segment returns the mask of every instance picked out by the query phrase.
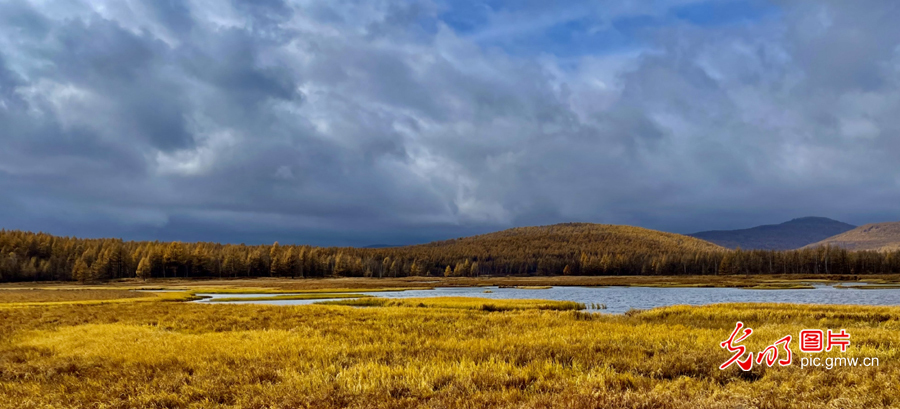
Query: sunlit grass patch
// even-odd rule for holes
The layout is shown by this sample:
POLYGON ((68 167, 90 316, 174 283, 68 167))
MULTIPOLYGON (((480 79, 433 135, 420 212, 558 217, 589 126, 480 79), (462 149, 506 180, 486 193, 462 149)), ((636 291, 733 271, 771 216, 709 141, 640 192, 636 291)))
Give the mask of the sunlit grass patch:
POLYGON ((43 302, 55 302, 117 299, 146 297, 146 294, 126 290, 106 289, 101 290, 93 289, 11 289, 7 290, 0 290, 0 303, 43 302))
POLYGON ((190 292, 145 292, 114 289, 61 289, 28 289, 0 290, 0 308, 9 307, 19 307, 53 305, 84 304, 95 304, 154 301, 184 301, 196 299, 190 292))
POLYGON ((582 303, 567 301, 539 300, 525 299, 492 299, 473 297, 430 297, 426 298, 369 298, 350 300, 342 300, 321 302, 320 304, 335 305, 344 305, 366 307, 407 307, 430 308, 447 308, 492 311, 537 310, 582 310, 587 307, 582 303))
POLYGON ((289 300, 306 300, 329 299, 352 298, 363 298, 372 297, 371 295, 363 294, 341 293, 307 293, 305 294, 292 294, 272 296, 246 297, 229 297, 213 298, 207 301, 211 302, 215 302, 264 301, 289 300))
POLYGON ((748 287, 744 287, 745 289, 770 290, 800 289, 815 289, 815 287, 811 285, 804 284, 790 283, 765 283, 761 284, 748 287))
POLYGON ((633 313, 629 316, 532 309, 489 312, 467 306, 508 300, 452 298, 402 299, 368 298, 360 302, 403 301, 412 304, 387 308, 350 308, 323 305, 277 306, 176 303, 129 303, 0 309, 0 403, 0 408, 95 407, 125 408, 300 407, 333 408, 460 407, 483 408, 641 408, 824 407, 857 408, 900 406, 900 393, 893 387, 900 374, 900 308, 775 304, 724 304, 700 307, 676 306, 633 313), (846 328, 854 341, 846 356, 877 357, 882 361, 878 368, 800 369, 798 365, 754 369, 747 374, 734 368, 722 372, 717 366, 731 355, 719 346, 740 319, 755 330, 744 345, 755 352, 779 338, 806 328, 846 328), (425 300, 454 306, 412 308, 425 300))
POLYGON ((895 330, 900 330, 900 307, 887 307, 844 305, 825 305, 774 303, 723 303, 703 306, 695 306, 677 305, 633 312, 629 314, 630 318, 661 323, 697 326, 722 326, 730 322, 742 321, 749 326, 769 325, 773 324, 828 328, 881 328, 895 330))
POLYGON ((866 290, 889 289, 900 289, 900 284, 869 284, 867 285, 835 285, 834 288, 845 289, 859 289, 866 290))
POLYGON ((190 291, 194 293, 213 294, 306 294, 329 293, 348 293, 371 292, 385 292, 430 289, 432 288, 398 287, 374 288, 369 289, 363 288, 334 288, 312 289, 287 289, 267 287, 213 287, 191 286, 173 286, 169 287, 153 287, 154 290, 165 290, 190 291))

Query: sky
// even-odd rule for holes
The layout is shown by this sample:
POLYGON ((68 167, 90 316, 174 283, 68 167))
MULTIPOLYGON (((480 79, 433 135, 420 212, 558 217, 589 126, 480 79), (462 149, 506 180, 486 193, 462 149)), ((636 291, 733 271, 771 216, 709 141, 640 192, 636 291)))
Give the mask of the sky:
POLYGON ((208 0, 0 0, 0 227, 86 237, 119 237, 129 240, 163 240, 332 245, 411 244, 523 226, 573 222, 625 224, 681 233, 778 223, 802 216, 824 216, 855 224, 900 220, 900 29, 900 3, 893 1, 703 1, 681 0, 624 1, 208 0))

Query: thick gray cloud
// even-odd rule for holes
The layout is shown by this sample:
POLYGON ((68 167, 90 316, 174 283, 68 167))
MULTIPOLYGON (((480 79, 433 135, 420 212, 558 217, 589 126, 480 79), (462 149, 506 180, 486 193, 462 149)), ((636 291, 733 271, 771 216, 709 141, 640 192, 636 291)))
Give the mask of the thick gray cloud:
MULTIPOLYGON (((38 1, 0 0, 0 227, 89 236, 123 236, 127 238, 335 244, 410 243, 528 224, 582 221, 636 225, 681 232, 778 222, 810 214, 860 223, 898 219, 900 138, 900 32, 893 28, 900 11, 892 2, 789 2, 763 5, 770 12, 706 21, 695 16, 709 4, 677 1, 628 6, 549 8, 544 1, 520 9, 478 4, 454 18, 453 4, 404 1, 193 1, 87 0, 54 4, 38 1), (679 18, 688 5, 695 14, 679 18)), ((725 0, 711 9, 720 11, 737 3, 725 0)))

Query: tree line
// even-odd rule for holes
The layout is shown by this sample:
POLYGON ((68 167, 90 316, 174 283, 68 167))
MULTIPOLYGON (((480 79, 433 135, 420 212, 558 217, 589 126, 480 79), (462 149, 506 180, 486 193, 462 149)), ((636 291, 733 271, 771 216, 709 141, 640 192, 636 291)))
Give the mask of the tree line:
POLYGON ((714 275, 737 274, 839 274, 844 275, 900 273, 900 252, 850 251, 833 246, 785 251, 726 249, 692 238, 625 226, 608 226, 571 224, 556 229, 522 228, 485 235, 405 247, 373 249, 342 247, 317 247, 305 245, 241 245, 215 243, 141 242, 112 239, 83 239, 28 232, 0 230, 0 282, 49 280, 91 282, 122 278, 209 277, 367 277, 541 275, 714 275))

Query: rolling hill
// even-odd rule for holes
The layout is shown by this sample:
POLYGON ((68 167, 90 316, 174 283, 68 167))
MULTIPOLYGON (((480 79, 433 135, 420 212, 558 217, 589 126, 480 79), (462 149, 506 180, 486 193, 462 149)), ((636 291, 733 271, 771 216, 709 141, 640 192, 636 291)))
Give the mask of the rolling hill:
POLYGON ((764 225, 746 229, 732 230, 705 231, 688 235, 730 248, 780 250, 796 249, 854 229, 855 226, 849 224, 823 217, 803 217, 775 225, 764 225))
POLYGON ((884 222, 864 225, 848 231, 806 246, 807 247, 815 247, 827 245, 835 246, 851 250, 870 250, 887 251, 900 250, 900 222, 884 222))
POLYGON ((642 255, 684 254, 706 252, 720 252, 726 249, 714 244, 694 237, 631 226, 584 223, 564 223, 552 225, 520 227, 479 235, 391 249, 397 253, 407 252, 432 259, 451 259, 470 258, 534 262, 541 259, 547 260, 554 259, 558 260, 577 258, 583 255, 600 257, 604 255, 627 257, 642 255))
POLYGON ((717 258, 725 249, 715 244, 692 237, 631 226, 582 223, 564 223, 553 225, 514 228, 491 233, 418 245, 390 249, 392 256, 410 259, 428 260, 434 265, 449 265, 460 260, 470 259, 479 260, 479 266, 488 266, 496 274, 565 274, 566 266, 592 274, 619 274, 664 273, 675 274, 686 271, 690 266, 704 272, 712 271, 717 263, 717 258))
POLYGON ((409 247, 415 248, 428 247, 449 249, 454 247, 469 248, 492 249, 494 253, 502 253, 504 249, 517 249, 528 252, 550 254, 558 252, 602 252, 617 253, 617 249, 629 252, 690 251, 709 251, 724 250, 720 246, 701 239, 678 234, 647 229, 633 226, 584 223, 563 223, 552 225, 514 228, 491 233, 418 245, 409 247))

